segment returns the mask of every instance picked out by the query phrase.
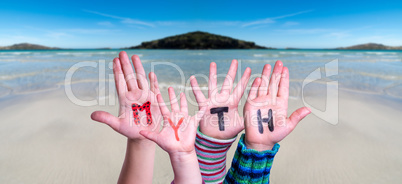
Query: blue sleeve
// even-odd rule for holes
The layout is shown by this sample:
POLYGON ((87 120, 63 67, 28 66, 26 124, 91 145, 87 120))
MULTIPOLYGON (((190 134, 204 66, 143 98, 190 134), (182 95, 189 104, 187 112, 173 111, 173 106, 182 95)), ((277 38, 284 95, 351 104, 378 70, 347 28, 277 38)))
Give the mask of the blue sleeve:
POLYGON ((243 134, 240 139, 233 159, 231 167, 228 172, 225 179, 224 183, 231 184, 243 184, 254 183, 252 184, 259 183, 269 183, 270 172, 272 165, 274 157, 278 151, 279 147, 279 144, 275 144, 272 150, 261 151, 257 151, 253 149, 248 149, 244 143, 244 138, 245 134, 243 134))

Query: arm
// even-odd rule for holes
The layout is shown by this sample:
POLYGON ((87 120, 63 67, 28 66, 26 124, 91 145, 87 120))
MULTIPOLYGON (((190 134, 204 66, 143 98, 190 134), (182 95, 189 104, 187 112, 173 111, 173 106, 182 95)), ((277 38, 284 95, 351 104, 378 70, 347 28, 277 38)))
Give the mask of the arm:
POLYGON ((283 66, 282 61, 277 61, 270 80, 268 83, 271 68, 268 64, 264 67, 261 78, 256 78, 253 83, 244 109, 245 125, 245 133, 240 141, 229 173, 226 178, 227 182, 234 180, 239 183, 259 182, 269 183, 269 175, 273 159, 279 147, 278 143, 294 130, 297 124, 306 116, 310 113, 310 109, 303 107, 297 110, 288 118, 287 114, 289 90, 289 72, 287 68, 283 66), (242 177, 247 175, 250 177, 242 177))
POLYGON ((200 169, 203 179, 207 183, 222 183, 225 177, 226 171, 226 154, 233 142, 235 141, 236 137, 229 139, 216 139, 208 136, 204 134, 197 130, 197 134, 195 143, 195 147, 198 159, 200 169))
POLYGON ((172 181, 176 184, 197 183, 202 183, 202 179, 198 166, 197 157, 195 151, 191 151, 193 152, 185 153, 169 153, 169 155, 174 173, 174 181, 172 181))
POLYGON ((195 151, 194 145, 197 127, 200 119, 203 115, 206 109, 202 109, 193 117, 189 117, 188 113, 186 97, 183 93, 180 96, 180 108, 179 108, 173 88, 168 88, 172 112, 167 108, 160 94, 157 97, 161 112, 164 118, 164 125, 161 131, 158 133, 146 130, 139 132, 146 138, 155 142, 164 150, 168 152, 174 173, 174 183, 179 184, 198 183, 202 183, 202 179, 198 165, 197 158, 195 151))
POLYGON ((155 148, 155 144, 151 141, 147 140, 137 141, 129 139, 127 141, 127 146, 125 158, 119 178, 118 182, 119 184, 130 183, 152 183, 153 171, 154 164, 155 148))
POLYGON ((234 156, 232 161, 232 165, 227 174, 224 183, 230 184, 233 183, 269 183, 270 172, 272 165, 274 157, 280 147, 279 144, 275 144, 271 150, 259 151, 252 149, 247 148, 244 142, 244 133, 240 139, 234 156))
POLYGON ((217 87, 217 68, 216 63, 212 62, 210 65, 210 70, 208 88, 208 99, 204 96, 199 87, 195 77, 190 78, 191 85, 199 107, 200 108, 207 108, 205 115, 202 117, 197 135, 196 144, 196 149, 202 176, 206 183, 221 183, 224 179, 226 171, 226 153, 229 148, 236 138, 238 133, 244 129, 244 124, 238 112, 238 107, 251 74, 251 68, 246 68, 242 77, 235 88, 233 90, 234 81, 236 76, 238 64, 237 60, 233 60, 220 92, 217 87))
POLYGON ((162 117, 156 102, 156 94, 160 94, 156 76, 152 71, 149 75, 151 85, 149 90, 148 82, 143 67, 139 58, 134 55, 132 59, 136 74, 133 70, 127 54, 124 51, 119 53, 119 58, 113 59, 113 70, 120 108, 118 118, 109 113, 102 111, 97 111, 92 113, 91 118, 94 120, 108 125, 117 132, 127 137, 127 146, 125 159, 123 165, 118 182, 119 183, 152 183, 155 148, 155 144, 138 133, 143 130, 155 131, 162 117), (140 109, 133 110, 133 104, 140 105, 147 104, 148 101, 151 105, 141 111, 140 109), (145 113, 148 109, 150 114, 145 113), (133 117, 135 113, 137 116, 133 117))

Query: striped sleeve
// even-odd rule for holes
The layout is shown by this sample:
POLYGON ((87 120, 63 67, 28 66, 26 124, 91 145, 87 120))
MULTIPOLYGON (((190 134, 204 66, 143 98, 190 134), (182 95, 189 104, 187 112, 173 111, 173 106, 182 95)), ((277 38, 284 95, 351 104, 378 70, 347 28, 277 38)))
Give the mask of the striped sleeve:
POLYGON ((253 149, 247 149, 244 143, 244 134, 240 138, 235 154, 234 158, 233 158, 231 167, 229 170, 224 182, 226 184, 246 184, 253 183, 264 184, 269 183, 270 172, 272 165, 274 157, 280 147, 279 144, 275 144, 272 150, 261 151, 257 151, 253 149))
MULTIPOLYGON (((173 184, 174 184, 174 180, 170 183, 173 184)), ((202 180, 202 184, 205 184, 204 180, 203 182, 202 180)))
POLYGON ((236 137, 226 140, 222 140, 210 137, 202 133, 201 133, 198 128, 195 143, 195 148, 197 155, 201 173, 203 180, 208 184, 222 183, 225 177, 226 171, 226 154, 231 145, 236 139, 236 137))

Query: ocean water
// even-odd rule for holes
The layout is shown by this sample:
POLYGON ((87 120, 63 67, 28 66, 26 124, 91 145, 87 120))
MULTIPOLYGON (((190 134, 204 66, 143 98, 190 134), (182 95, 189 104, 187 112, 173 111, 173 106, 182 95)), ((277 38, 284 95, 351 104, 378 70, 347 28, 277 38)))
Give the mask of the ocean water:
MULTIPOLYGON (((129 55, 138 54, 143 64, 146 72, 153 71, 157 74, 161 87, 189 87, 189 77, 194 74, 205 90, 209 71, 209 63, 213 61, 217 63, 218 69, 218 74, 221 74, 218 81, 222 82, 229 67, 232 59, 238 59, 240 64, 238 73, 244 71, 249 66, 252 70, 252 78, 259 76, 264 65, 269 64, 274 65, 276 60, 280 60, 290 69, 290 96, 294 98, 300 97, 303 82, 308 83, 305 87, 312 86, 322 86, 318 88, 323 90, 310 90, 310 93, 325 93, 325 83, 332 81, 337 81, 340 90, 355 91, 355 92, 373 94, 402 99, 402 51, 349 51, 327 50, 127 50, 129 55), (311 81, 311 75, 320 77, 311 81), (331 67, 325 67, 327 63, 331 63, 331 67)), ((117 56, 120 50, 61 50, 59 51, 0 51, 0 99, 15 95, 19 95, 59 89, 71 84, 83 84, 94 88, 93 92, 97 94, 97 87, 101 82, 107 86, 113 85, 112 67, 112 59, 117 56)))

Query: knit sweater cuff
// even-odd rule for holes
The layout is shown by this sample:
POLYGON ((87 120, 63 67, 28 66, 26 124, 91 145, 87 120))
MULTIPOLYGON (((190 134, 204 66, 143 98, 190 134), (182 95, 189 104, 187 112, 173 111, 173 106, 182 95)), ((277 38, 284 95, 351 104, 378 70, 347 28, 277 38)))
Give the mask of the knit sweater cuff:
POLYGON ((209 184, 216 183, 222 183, 225 177, 226 171, 226 154, 228 150, 232 144, 236 139, 236 137, 229 139, 223 140, 210 137, 202 133, 198 129, 197 131, 195 143, 195 148, 197 155, 201 173, 202 177, 205 182, 209 184))
POLYGON ((244 133, 240 139, 233 159, 231 168, 229 170, 224 183, 269 183, 270 172, 275 154, 277 153, 279 148, 279 144, 275 144, 272 150, 259 151, 252 149, 247 148, 244 142, 244 133))

